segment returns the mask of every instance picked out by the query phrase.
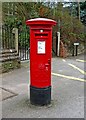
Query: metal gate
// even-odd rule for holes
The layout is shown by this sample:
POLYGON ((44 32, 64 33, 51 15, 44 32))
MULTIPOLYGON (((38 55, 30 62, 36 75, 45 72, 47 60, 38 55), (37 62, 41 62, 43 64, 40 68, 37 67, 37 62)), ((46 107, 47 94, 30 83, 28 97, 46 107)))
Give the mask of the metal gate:
POLYGON ((2 25, 2 41, 1 48, 4 49, 15 49, 15 37, 13 33, 12 34, 13 27, 9 25, 2 25))
POLYGON ((28 60, 29 60, 29 56, 30 46, 29 37, 30 39, 29 32, 29 28, 26 26, 25 25, 22 29, 22 26, 21 26, 18 31, 18 43, 19 41, 18 45, 19 49, 18 47, 19 56, 21 60, 21 61, 28 60))

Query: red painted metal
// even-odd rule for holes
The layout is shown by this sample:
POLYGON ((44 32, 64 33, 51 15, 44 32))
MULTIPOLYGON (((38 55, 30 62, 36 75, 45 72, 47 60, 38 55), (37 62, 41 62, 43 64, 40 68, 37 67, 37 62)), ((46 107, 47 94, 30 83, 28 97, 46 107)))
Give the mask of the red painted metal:
POLYGON ((49 19, 41 18, 37 18, 35 19, 31 19, 26 21, 26 23, 29 27, 30 25, 30 85, 38 88, 42 88, 46 87, 51 86, 51 65, 52 49, 52 26, 55 25, 56 25, 56 21, 49 19), (41 49, 43 49, 43 52, 42 53, 38 52, 41 49), (40 48, 39 44, 41 44, 43 48, 40 48), (40 49, 37 48, 39 47, 40 49))

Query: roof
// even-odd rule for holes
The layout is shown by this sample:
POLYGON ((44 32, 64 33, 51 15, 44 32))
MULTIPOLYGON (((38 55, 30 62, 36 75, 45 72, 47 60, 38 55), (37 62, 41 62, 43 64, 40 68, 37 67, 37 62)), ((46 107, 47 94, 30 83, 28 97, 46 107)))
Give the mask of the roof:
POLYGON ((48 25, 46 24, 50 25, 48 24, 52 25, 56 25, 56 21, 52 20, 53 19, 41 18, 34 18, 36 19, 31 19, 26 21, 27 26, 28 25, 33 25, 31 24, 35 25, 38 24, 36 25, 40 24, 38 25, 42 24, 44 24, 48 25))

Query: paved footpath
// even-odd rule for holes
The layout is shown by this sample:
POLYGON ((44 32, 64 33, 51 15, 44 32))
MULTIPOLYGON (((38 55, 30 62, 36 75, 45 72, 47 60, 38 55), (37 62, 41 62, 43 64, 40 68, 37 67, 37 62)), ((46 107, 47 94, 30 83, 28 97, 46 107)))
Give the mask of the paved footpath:
POLYGON ((29 72, 30 74, 29 65, 29 61, 23 62, 22 65, 21 69, 17 69, 12 71, 8 73, 4 73, 2 78, 2 84, 1 88, 3 92, 2 93, 2 117, 5 118, 84 118, 84 84, 86 81, 85 79, 84 81, 84 77, 86 73, 84 69, 84 63, 86 62, 83 55, 80 55, 76 57, 64 58, 66 59, 60 58, 53 58, 52 61, 52 100, 50 105, 46 106, 35 106, 30 104, 29 97, 30 99, 29 92, 29 87, 30 79, 29 72))

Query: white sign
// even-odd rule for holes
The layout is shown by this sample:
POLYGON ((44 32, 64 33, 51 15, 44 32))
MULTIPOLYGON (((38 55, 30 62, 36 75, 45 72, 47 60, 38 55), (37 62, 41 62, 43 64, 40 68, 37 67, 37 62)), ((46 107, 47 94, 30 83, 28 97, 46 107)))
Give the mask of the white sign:
POLYGON ((45 41, 38 41, 38 46, 37 53, 39 54, 43 53, 41 54, 45 54, 45 41))
POLYGON ((79 43, 74 43, 74 45, 79 45, 79 43))

